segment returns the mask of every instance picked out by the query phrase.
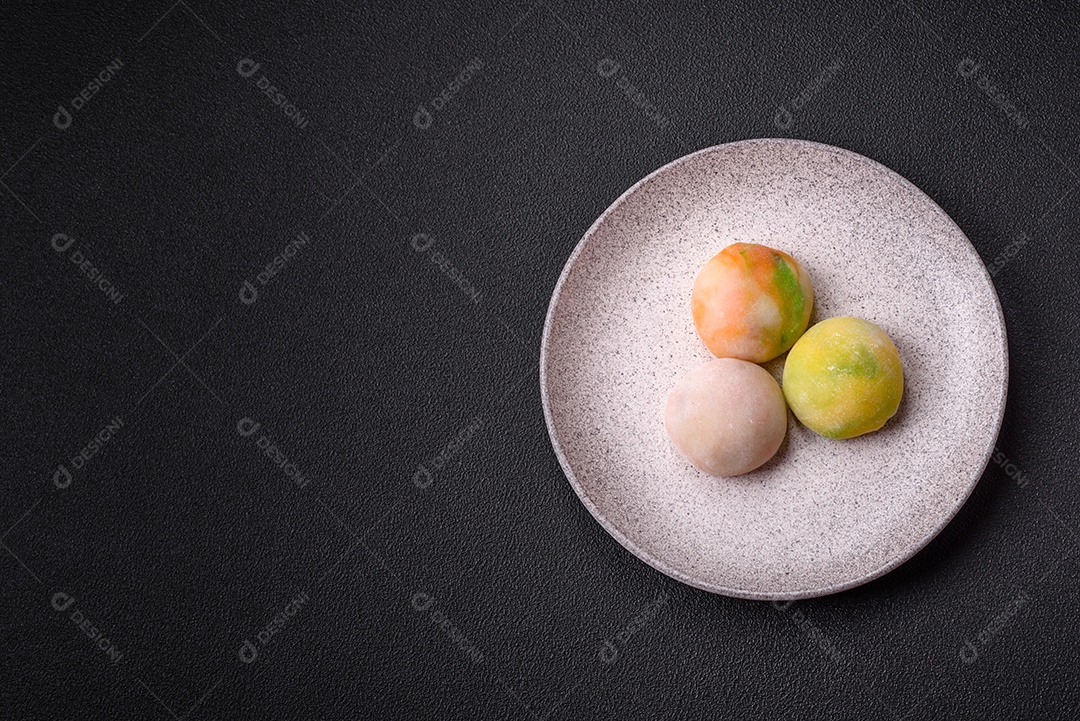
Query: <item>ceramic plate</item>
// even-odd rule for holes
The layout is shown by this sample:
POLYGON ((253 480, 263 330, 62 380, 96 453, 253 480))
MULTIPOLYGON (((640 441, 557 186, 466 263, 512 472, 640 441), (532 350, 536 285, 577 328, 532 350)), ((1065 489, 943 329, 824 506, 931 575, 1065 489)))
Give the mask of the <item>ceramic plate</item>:
MULTIPOLYGON (((600 524, 628 550, 663 573, 706 591, 752 599, 797 599, 838 592, 879 577, 914 555, 948 523, 970 494, 989 460, 1004 412, 1008 369, 1006 334, 999 302, 984 264, 961 230, 929 197, 899 175, 868 158, 835 147, 799 140, 759 139, 716 146, 680 158, 639 181, 600 216, 574 249, 553 292, 542 338, 540 380, 546 422, 556 454, 571 485, 600 524), (875 322, 896 341, 905 368, 905 393, 897 415, 878 432, 845 441, 824 440, 799 424, 789 411, 788 436, 775 457, 756 471, 736 478, 714 478, 697 471, 678 454, 666 436, 662 413, 668 393, 683 374, 712 357, 695 333, 690 310, 691 285, 700 267, 723 247, 738 241, 763 243, 793 255, 810 274, 816 294, 813 321, 850 314, 875 322)), ((765 366, 780 380, 783 356, 765 366)))

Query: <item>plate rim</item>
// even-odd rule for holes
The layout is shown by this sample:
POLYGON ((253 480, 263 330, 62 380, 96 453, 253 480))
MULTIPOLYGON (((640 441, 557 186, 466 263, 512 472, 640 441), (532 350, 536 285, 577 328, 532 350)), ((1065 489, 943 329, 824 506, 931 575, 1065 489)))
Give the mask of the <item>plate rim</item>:
POLYGON ((567 259, 552 292, 545 318, 541 341, 539 364, 540 393, 548 436, 564 474, 582 503, 601 527, 634 556, 660 572, 685 584, 711 593, 750 600, 780 601, 808 599, 842 592, 865 584, 883 576, 905 563, 926 547, 954 518, 970 497, 986 470, 1000 434, 1008 395, 1009 379, 1009 357, 1007 331, 1000 299, 986 265, 965 233, 934 198, 896 171, 871 158, 847 149, 815 141, 791 138, 750 138, 705 147, 670 161, 641 178, 616 198, 595 220, 577 243, 567 259), (851 580, 811 589, 783 592, 765 592, 705 583, 665 564, 663 560, 645 552, 600 512, 574 473, 555 433, 548 389, 546 368, 553 316, 570 270, 588 242, 610 214, 653 178, 698 156, 732 146, 775 144, 795 146, 811 146, 816 149, 848 156, 856 161, 882 169, 930 201, 934 210, 960 235, 964 252, 976 260, 983 280, 990 290, 1001 335, 998 351, 1002 360, 1003 379, 993 422, 996 429, 983 453, 983 459, 966 484, 966 489, 934 528, 901 554, 869 572, 851 580))

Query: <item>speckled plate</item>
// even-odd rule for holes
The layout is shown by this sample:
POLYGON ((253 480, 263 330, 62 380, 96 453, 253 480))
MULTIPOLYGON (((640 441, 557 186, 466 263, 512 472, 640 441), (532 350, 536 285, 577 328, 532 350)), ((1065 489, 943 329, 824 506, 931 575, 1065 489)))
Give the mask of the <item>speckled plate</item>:
MULTIPOLYGON (((800 140, 759 139, 716 146, 679 158, 635 184, 602 214, 574 249, 553 292, 542 338, 540 380, 545 417, 555 452, 571 485, 600 524, 628 550, 663 573, 706 591, 752 599, 797 599, 835 593, 877 578, 909 559, 950 521, 978 482, 994 446, 1005 406, 1008 366, 1005 326, 996 293, 983 263, 961 230, 929 197, 899 175, 868 158, 834 147, 800 140), (792 254, 810 273, 816 293, 813 321, 850 314, 875 322, 895 340, 905 365, 905 395, 897 414, 881 431, 841 442, 818 437, 789 416, 788 436, 777 455, 760 469, 736 478, 713 478, 699 472, 680 457, 666 437, 662 411, 668 393, 684 373, 712 357, 694 331, 690 309, 691 286, 700 267, 724 246, 739 241, 764 243, 792 254)), ((783 357, 765 366, 780 380, 783 357)))

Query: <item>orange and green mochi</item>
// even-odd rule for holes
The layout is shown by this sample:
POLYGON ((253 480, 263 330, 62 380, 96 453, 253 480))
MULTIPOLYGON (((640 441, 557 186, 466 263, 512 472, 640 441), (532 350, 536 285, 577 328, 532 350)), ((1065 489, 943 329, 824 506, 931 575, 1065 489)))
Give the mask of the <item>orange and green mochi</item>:
POLYGON ((804 425, 823 437, 839 439, 855 437, 881 428, 897 411, 903 392, 903 370, 898 350, 888 335, 873 323, 855 317, 836 317, 819 322, 804 333, 788 354, 783 374, 782 390, 790 408, 804 425))
POLYGON ((806 329, 812 309, 813 291, 809 276, 790 255, 760 244, 736 243, 725 248, 706 263, 695 280, 691 296, 693 320, 698 333, 708 349, 716 356, 736 358, 759 363, 773 359, 788 350, 806 329))

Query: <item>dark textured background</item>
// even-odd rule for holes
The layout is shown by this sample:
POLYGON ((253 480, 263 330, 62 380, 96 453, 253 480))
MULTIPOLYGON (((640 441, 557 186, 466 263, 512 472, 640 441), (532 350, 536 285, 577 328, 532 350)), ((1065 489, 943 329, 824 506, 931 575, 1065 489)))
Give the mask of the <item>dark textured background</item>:
POLYGON ((242 4, 168 0, 103 7, 26 4, 0 15, 0 140, 4 391, 2 549, 2 719, 461 718, 573 719, 740 718, 1077 718, 1079 496, 1076 491, 1078 269, 1077 16, 1064 2, 1038 10, 1007 2, 971 9, 917 1, 798 10, 757 0, 654 10, 644 5, 486 2, 427 10, 322 2, 242 4), (592 221, 635 180, 679 156, 716 143, 762 136, 802 136, 874 157, 919 185, 959 223, 994 272, 1011 339, 1011 391, 998 455, 958 518, 924 551, 888 576, 848 593, 785 606, 715 597, 678 584, 631 557, 593 521, 565 481, 546 436, 538 392, 538 346, 546 304, 566 257, 592 221), (52 117, 116 57, 123 67, 59 130, 52 117), (264 74, 309 120, 299 128, 257 86, 264 74), (256 275, 302 231, 310 238, 265 286, 256 275), (309 482, 300 489, 257 445, 268 437, 309 482), (123 294, 115 303, 71 261, 77 250, 123 294), (116 416, 123 426, 78 469, 71 460, 116 416), (437 251, 480 294, 473 301, 430 259, 437 251), (254 304, 239 301, 245 279, 259 290, 254 304), (262 424, 253 436, 237 433, 242 417, 262 424), (75 241, 61 254, 50 243, 61 232, 75 241), (470 63, 481 67, 456 89, 452 82, 470 63), (261 64, 250 78, 237 72, 243 58, 261 64), (240 660, 245 640, 258 657, 240 660))

